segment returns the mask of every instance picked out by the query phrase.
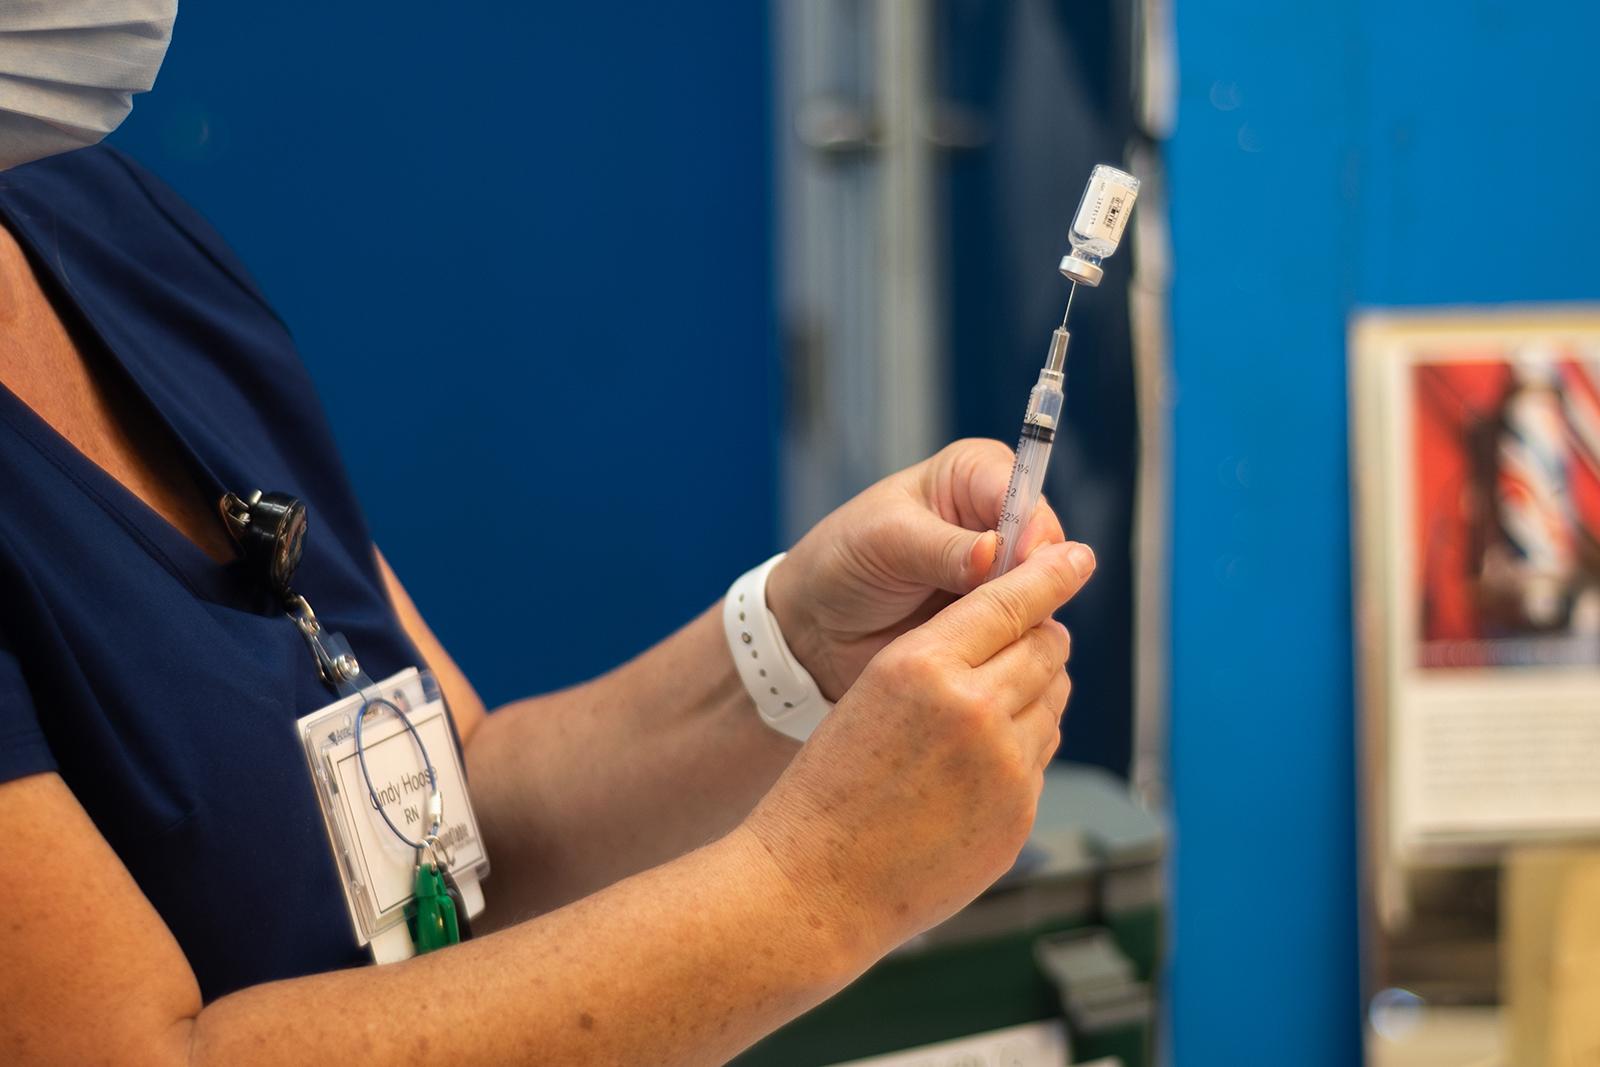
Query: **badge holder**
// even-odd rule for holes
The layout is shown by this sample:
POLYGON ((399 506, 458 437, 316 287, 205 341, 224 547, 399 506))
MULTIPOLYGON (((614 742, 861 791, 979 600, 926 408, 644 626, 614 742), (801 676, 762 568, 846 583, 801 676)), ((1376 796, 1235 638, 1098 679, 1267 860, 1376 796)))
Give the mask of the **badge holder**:
POLYGON ((302 743, 358 942, 371 945, 375 959, 382 964, 460 940, 459 929, 484 909, 481 881, 490 869, 465 786, 464 774, 441 695, 431 672, 410 668, 376 684, 345 683, 351 691, 344 698, 299 720, 302 743))
POLYGON ((366 675, 343 636, 323 629, 305 598, 288 588, 302 551, 306 528, 305 507, 287 494, 255 493, 244 499, 230 493, 220 502, 223 518, 245 556, 281 598, 309 646, 321 678, 340 698, 297 721, 300 738, 358 944, 369 946, 377 963, 393 962, 470 938, 470 920, 484 910, 481 882, 490 869, 466 787, 464 767, 441 692, 431 672, 410 667, 376 684, 366 675))

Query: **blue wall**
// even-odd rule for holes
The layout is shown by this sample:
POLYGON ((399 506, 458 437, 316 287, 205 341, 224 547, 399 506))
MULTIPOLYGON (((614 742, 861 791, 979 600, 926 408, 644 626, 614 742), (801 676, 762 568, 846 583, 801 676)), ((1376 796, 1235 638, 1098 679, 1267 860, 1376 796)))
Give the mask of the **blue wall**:
POLYGON ((1351 641, 1345 339, 1346 317, 1355 306, 1600 298, 1600 216, 1592 202, 1600 183, 1600 80, 1594 77, 1593 41, 1600 38, 1600 6, 1581 0, 1526 6, 1498 0, 1454 4, 1391 0, 1326 5, 1177 0, 1182 92, 1179 127, 1170 149, 1176 267, 1174 303, 1176 403, 1172 749, 1177 826, 1172 1034, 1179 1065, 1287 1062, 1336 1065, 1355 1063, 1359 1048, 1353 680, 1351 641))
POLYGON ((184 3, 166 68, 115 141, 173 183, 227 235, 292 328, 322 393, 378 542, 438 633, 491 703, 589 677, 654 641, 718 596, 729 579, 773 547, 777 379, 770 277, 768 55, 765 5, 315 3, 289 0, 266 5, 184 3), (378 438, 363 423, 373 411, 410 413, 408 434, 378 438))

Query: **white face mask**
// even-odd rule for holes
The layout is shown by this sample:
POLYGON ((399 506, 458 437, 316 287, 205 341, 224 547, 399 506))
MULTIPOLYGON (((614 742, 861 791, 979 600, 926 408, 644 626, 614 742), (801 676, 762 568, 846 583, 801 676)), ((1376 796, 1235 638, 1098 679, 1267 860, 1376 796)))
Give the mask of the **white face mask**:
POLYGON ((0 170, 99 142, 125 119, 131 108, 131 95, 151 88, 166 53, 177 8, 177 0, 0 0, 0 170))

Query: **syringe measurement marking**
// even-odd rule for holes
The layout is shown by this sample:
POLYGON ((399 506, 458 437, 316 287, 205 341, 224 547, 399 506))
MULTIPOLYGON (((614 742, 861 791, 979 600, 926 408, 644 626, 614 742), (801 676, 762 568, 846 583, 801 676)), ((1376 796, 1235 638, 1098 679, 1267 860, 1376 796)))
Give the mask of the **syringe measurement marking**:
POLYGON ((997 552, 1003 550, 1005 542, 1004 529, 1008 524, 1015 523, 1020 527, 1022 517, 1015 505, 1023 483, 1031 472, 1031 465, 1021 458, 1024 454, 1024 442, 1029 438, 1045 444, 1051 444, 1055 435, 1054 428, 1031 422, 1024 422, 1017 450, 1018 458, 1004 499, 997 529, 997 552))
POLYGON ((1019 494, 1022 482, 1031 469, 1027 463, 1019 462, 1015 466, 1003 503, 997 532, 998 538, 997 548, 1004 545, 1004 537, 1003 530, 1006 524, 1019 518, 1015 507, 1016 499, 1019 494))

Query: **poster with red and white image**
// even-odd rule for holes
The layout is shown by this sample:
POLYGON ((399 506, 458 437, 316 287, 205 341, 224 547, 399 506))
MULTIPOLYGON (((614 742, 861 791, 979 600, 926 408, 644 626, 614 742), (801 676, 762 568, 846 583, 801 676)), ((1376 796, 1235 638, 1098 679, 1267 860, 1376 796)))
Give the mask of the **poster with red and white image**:
POLYGON ((1352 477, 1356 503, 1357 638, 1361 657, 1363 785, 1375 870, 1392 872, 1535 839, 1600 836, 1600 309, 1556 307, 1367 314, 1352 327, 1352 477))

